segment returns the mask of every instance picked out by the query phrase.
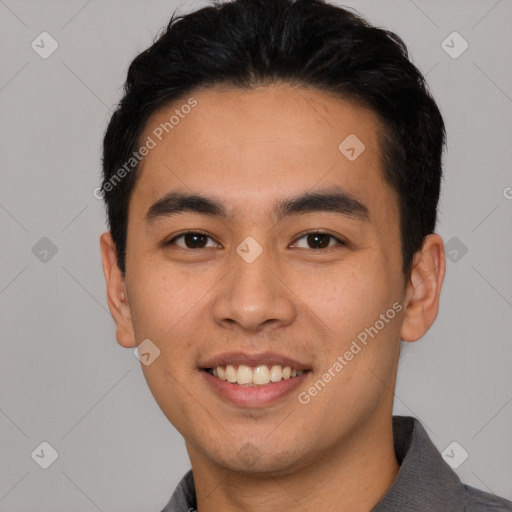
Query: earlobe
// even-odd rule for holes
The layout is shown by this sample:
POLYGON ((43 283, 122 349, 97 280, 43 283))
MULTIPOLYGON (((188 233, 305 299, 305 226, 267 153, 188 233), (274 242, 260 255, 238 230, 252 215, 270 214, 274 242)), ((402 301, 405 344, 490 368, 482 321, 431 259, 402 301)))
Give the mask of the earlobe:
POLYGON ((105 279, 108 305, 113 318, 116 324, 116 338, 119 344, 126 348, 131 348, 136 346, 136 341, 132 322, 130 306, 127 297, 124 277, 117 263, 117 252, 110 232, 104 232, 100 238, 100 245, 103 270, 105 279))
POLYGON ((410 278, 407 287, 404 319, 401 330, 401 340, 410 342, 417 341, 427 332, 437 317, 439 306, 440 295, 446 268, 443 239, 437 234, 432 234, 427 236, 421 249, 415 254, 410 278))

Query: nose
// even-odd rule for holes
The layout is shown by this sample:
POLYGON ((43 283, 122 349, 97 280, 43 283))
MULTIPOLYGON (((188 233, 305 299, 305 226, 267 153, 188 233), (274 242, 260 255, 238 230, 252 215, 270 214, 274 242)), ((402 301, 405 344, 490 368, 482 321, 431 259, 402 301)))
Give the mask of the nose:
POLYGON ((215 322, 223 327, 237 330, 241 333, 254 332, 274 329, 290 325, 295 320, 297 313, 294 293, 290 288, 283 270, 279 270, 279 266, 272 262, 268 251, 264 251, 257 259, 249 263, 238 255, 234 253, 232 269, 223 281, 213 307, 213 314, 215 322))

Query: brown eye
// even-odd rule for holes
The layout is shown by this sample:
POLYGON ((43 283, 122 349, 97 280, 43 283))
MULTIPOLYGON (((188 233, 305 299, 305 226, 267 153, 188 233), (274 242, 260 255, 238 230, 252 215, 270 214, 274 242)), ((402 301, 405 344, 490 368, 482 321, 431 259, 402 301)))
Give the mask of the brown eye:
POLYGON ((207 239, 213 240, 209 236, 200 232, 186 232, 179 235, 170 240, 166 245, 176 245, 182 248, 189 249, 201 249, 207 247, 207 239), (175 241, 182 239, 183 241, 182 243, 178 243, 175 241))
POLYGON ((302 247, 300 248, 315 249, 323 249, 331 247, 336 244, 336 242, 340 245, 345 245, 345 243, 341 240, 328 233, 318 232, 314 232, 310 233, 307 233, 297 240, 305 239, 306 243, 306 247, 302 247), (334 244, 330 244, 330 241, 334 241, 334 244))

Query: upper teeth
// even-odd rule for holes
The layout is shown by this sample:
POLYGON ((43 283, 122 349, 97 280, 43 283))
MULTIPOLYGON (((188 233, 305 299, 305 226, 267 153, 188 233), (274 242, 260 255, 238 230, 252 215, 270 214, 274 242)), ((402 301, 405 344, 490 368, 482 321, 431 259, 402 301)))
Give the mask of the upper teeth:
POLYGON ((253 368, 246 365, 240 365, 237 367, 229 364, 224 367, 220 366, 212 369, 213 375, 221 379, 233 383, 244 384, 263 385, 301 375, 303 370, 292 369, 288 366, 284 367, 280 365, 274 365, 270 367, 266 365, 261 365, 253 368))

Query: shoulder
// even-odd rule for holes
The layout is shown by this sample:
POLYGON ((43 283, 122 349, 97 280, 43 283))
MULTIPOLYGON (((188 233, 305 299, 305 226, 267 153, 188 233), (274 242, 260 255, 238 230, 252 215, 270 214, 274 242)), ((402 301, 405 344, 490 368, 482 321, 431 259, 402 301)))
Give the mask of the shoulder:
POLYGON ((512 512, 512 502, 493 494, 481 490, 465 484, 463 484, 466 500, 467 507, 466 508, 466 512, 512 512))

